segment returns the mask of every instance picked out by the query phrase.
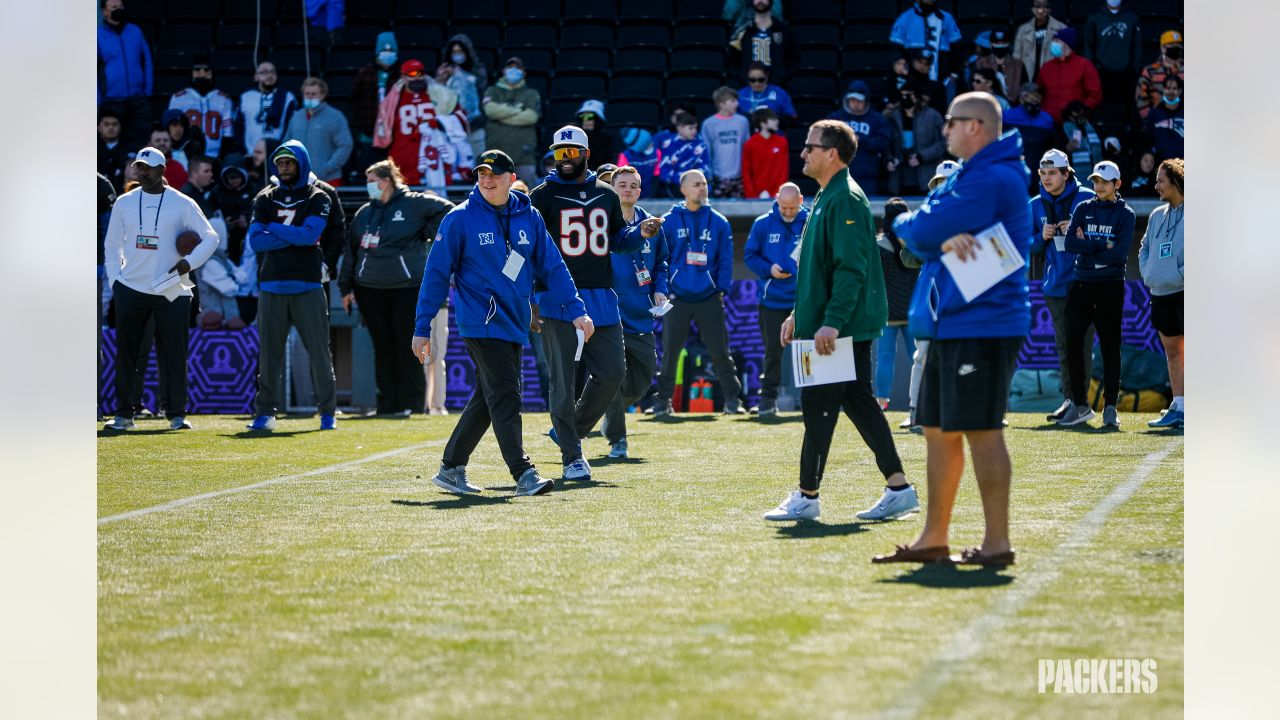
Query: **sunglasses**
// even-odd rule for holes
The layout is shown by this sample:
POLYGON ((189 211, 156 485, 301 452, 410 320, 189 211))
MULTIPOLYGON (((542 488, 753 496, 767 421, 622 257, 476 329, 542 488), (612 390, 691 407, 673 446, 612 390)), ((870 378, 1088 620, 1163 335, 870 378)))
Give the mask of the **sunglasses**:
POLYGON ((563 147, 552 150, 554 160, 559 161, 567 159, 574 159, 585 156, 585 149, 577 147, 563 147))
POLYGON ((805 143, 803 148, 807 151, 811 152, 816 149, 833 149, 834 146, 818 144, 809 143, 805 143))
POLYGON ((748 80, 751 84, 758 84, 767 82, 767 77, 749 77, 748 80))
POLYGON ((946 123, 946 128, 951 128, 956 122, 971 121, 981 123, 984 121, 979 118, 967 116, 954 116, 948 115, 944 118, 946 123))

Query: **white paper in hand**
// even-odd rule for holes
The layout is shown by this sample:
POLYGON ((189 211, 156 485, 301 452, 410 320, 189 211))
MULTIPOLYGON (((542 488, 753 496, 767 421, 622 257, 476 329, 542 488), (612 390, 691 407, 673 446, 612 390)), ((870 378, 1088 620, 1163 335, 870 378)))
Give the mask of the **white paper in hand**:
POLYGON ((941 258, 944 265, 950 273, 966 302, 970 302, 1025 265, 1025 260, 1015 247, 1002 222, 974 235, 979 244, 975 250, 976 256, 961 263, 954 252, 946 252, 941 258))
POLYGON ((577 340, 577 344, 574 357, 575 362, 581 360, 585 342, 585 335, 583 330, 579 328, 575 328, 575 331, 577 340))
POLYGON ((673 304, 668 300, 663 303, 663 304, 651 307, 648 312, 654 317, 658 318, 662 317, 669 312, 673 308, 673 304))
POLYGON ((824 356, 817 353, 814 346, 814 340, 793 340, 790 346, 794 383, 796 387, 802 387, 854 381, 856 377, 852 337, 841 337, 836 340, 835 349, 832 354, 824 356))

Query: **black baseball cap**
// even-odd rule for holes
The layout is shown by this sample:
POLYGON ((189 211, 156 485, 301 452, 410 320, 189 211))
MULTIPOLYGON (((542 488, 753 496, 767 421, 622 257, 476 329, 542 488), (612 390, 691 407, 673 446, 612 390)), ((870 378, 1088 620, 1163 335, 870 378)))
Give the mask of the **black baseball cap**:
POLYGON ((500 150, 487 150, 478 157, 474 170, 476 173, 482 168, 488 169, 495 174, 509 174, 514 172, 515 167, 511 158, 504 152, 500 150))

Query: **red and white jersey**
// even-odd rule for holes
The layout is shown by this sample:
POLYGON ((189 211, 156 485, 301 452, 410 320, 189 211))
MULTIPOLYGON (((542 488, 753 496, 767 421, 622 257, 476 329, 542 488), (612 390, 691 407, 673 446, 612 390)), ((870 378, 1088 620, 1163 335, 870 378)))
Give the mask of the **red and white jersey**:
MULTIPOLYGON (((439 127, 436 110, 427 92, 416 93, 406 89, 401 91, 401 98, 396 110, 395 121, 389 155, 397 163, 409 184, 414 185, 424 184, 419 168, 423 142, 422 127, 439 127)), ((460 108, 453 113, 466 128, 466 115, 460 108)))
POLYGON ((467 137, 468 132, 464 112, 460 109, 449 115, 436 117, 431 122, 420 124, 421 141, 419 150, 418 169, 421 175, 421 183, 429 188, 442 188, 452 184, 465 184, 471 182, 474 156, 467 137))
POLYGON ((212 157, 217 157, 220 151, 222 139, 231 137, 233 133, 234 101, 230 96, 218 89, 211 90, 208 95, 202 96, 191 87, 176 93, 172 96, 168 108, 182 111, 186 116, 191 126, 200 129, 206 138, 206 153, 212 157))

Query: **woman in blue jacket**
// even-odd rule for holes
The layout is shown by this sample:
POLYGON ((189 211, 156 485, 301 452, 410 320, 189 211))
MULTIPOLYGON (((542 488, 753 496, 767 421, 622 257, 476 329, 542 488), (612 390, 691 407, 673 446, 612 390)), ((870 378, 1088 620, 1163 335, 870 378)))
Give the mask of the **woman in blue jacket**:
POLYGON ((1066 252, 1076 253, 1075 278, 1068 289, 1066 309, 1072 407, 1058 421, 1059 425, 1070 426, 1086 422, 1095 416, 1087 398, 1088 380, 1084 365, 1084 338, 1090 324, 1094 325, 1102 350, 1104 377, 1103 387, 1105 402, 1102 425, 1118 429, 1119 423, 1116 405, 1119 393, 1121 362, 1121 332, 1126 264, 1135 226, 1135 214, 1119 195, 1121 176, 1116 163, 1105 161, 1096 165, 1090 177, 1096 196, 1080 204, 1074 211, 1065 238, 1066 252))

